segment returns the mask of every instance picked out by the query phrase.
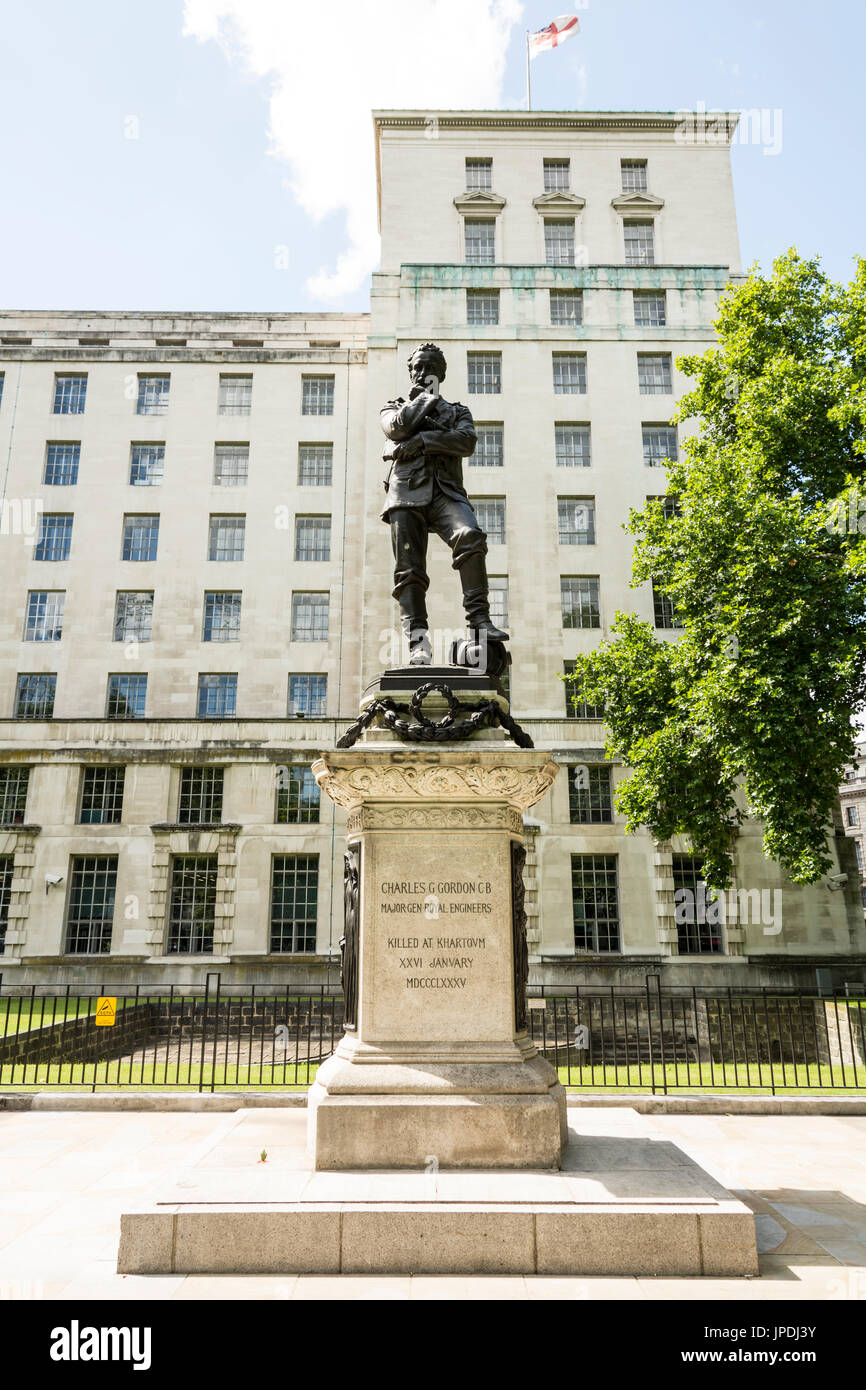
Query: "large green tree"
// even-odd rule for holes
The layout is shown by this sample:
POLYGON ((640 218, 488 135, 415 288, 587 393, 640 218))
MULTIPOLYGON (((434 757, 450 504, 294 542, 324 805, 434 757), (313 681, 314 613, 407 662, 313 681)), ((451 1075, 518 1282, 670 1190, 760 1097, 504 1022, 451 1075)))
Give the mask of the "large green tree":
POLYGON ((743 816, 741 789, 749 812, 764 821, 764 852, 780 860, 794 882, 813 882, 831 867, 825 841, 844 768, 855 751, 852 718, 864 705, 866 680, 866 260, 847 287, 830 282, 817 262, 790 252, 765 277, 756 271, 723 293, 717 320, 718 347, 678 362, 696 384, 680 401, 676 420, 697 420, 697 429, 668 471, 668 505, 652 502, 629 518, 635 541, 633 585, 654 579, 671 598, 684 631, 678 640, 666 641, 633 614, 618 614, 611 639, 578 661, 575 678, 588 699, 605 704, 609 755, 621 757, 631 770, 616 799, 631 831, 645 825, 660 839, 682 832, 704 858, 704 877, 717 888, 730 881, 734 833, 743 816))

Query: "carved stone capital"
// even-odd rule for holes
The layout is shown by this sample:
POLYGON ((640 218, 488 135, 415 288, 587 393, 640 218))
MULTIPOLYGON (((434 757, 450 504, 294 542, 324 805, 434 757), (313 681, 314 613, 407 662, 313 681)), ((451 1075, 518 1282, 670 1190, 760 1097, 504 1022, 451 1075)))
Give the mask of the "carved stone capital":
POLYGON ((312 769, 319 787, 335 802, 349 810, 377 802, 432 802, 463 803, 504 802, 514 810, 526 810, 540 800, 549 789, 558 769, 547 753, 537 750, 492 750, 477 753, 467 750, 438 750, 419 755, 383 751, 378 757, 370 749, 329 753, 315 761, 312 769))

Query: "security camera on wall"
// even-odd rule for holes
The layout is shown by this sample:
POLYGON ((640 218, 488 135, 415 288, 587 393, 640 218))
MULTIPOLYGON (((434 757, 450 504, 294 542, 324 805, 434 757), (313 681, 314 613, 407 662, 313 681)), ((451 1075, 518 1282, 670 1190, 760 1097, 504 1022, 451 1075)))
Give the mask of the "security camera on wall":
POLYGON ((49 888, 56 886, 63 882, 63 875, 57 874, 46 873, 45 877, 46 891, 47 892, 49 888))
POLYGON ((844 872, 828 876, 827 885, 830 891, 839 891, 848 883, 848 875, 844 872))

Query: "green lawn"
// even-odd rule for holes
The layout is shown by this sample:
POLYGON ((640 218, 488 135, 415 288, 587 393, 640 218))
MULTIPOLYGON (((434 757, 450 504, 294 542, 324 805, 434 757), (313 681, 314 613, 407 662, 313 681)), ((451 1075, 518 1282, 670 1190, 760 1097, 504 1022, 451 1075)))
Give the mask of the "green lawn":
MULTIPOLYGON (((68 1064, 0 1064, 0 1088, 11 1087, 23 1091, 58 1090, 75 1091, 95 1089, 149 1091, 199 1089, 210 1091, 214 1070, 209 1064, 160 1064, 143 1066, 126 1062, 109 1061, 105 1062, 68 1064)), ((257 1091, 280 1090, 306 1090, 315 1078, 319 1063, 311 1063, 217 1067, 214 1090, 250 1090, 257 1091)))
POLYGON ((666 1083, 668 1093, 700 1091, 754 1094, 771 1094, 774 1086, 777 1094, 866 1095, 866 1067, 811 1064, 728 1063, 724 1064, 695 1063, 635 1064, 627 1065, 597 1065, 581 1069, 576 1066, 558 1068, 559 1078, 569 1091, 580 1092, 611 1090, 625 1093, 651 1092, 654 1084, 656 1093, 663 1092, 666 1083))
POLYGON ((13 1034, 92 1014, 96 1009, 97 999, 71 997, 67 1000, 62 995, 56 998, 31 1000, 25 997, 0 999, 0 1040, 13 1034))

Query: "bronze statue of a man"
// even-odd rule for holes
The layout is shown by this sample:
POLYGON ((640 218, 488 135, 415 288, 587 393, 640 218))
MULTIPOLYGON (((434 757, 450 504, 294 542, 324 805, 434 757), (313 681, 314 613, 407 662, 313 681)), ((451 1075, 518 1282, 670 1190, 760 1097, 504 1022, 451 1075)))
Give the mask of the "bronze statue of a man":
POLYGON ((439 389, 447 371, 443 353, 433 342, 417 346, 408 361, 412 385, 408 397, 387 402, 379 414, 387 440, 383 457, 390 467, 385 483, 386 501, 381 517, 390 524, 395 563, 393 595, 399 600, 402 628, 409 639, 411 665, 429 665, 432 655, 428 632, 426 593, 429 583, 426 562, 428 534, 435 531, 451 549, 453 566, 460 574, 466 619, 471 641, 507 642, 509 635, 496 627, 490 616, 486 562, 487 542, 463 485, 461 460, 472 454, 478 441, 470 410, 459 403, 449 403, 440 396, 439 389))

